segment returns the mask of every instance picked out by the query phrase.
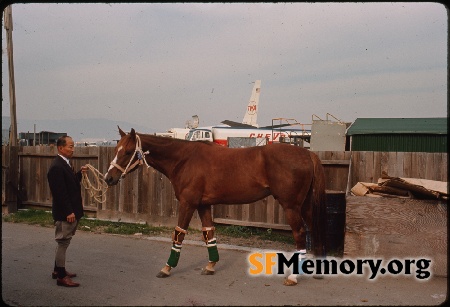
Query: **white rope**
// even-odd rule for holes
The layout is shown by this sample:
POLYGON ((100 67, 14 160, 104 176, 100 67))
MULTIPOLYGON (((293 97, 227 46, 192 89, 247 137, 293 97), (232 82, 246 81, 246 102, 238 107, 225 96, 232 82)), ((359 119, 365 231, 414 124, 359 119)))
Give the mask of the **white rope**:
POLYGON ((82 183, 84 187, 88 192, 91 197, 96 201, 103 204, 106 200, 106 192, 108 188, 107 184, 103 178, 104 178, 103 174, 99 172, 96 168, 89 164, 87 164, 88 169, 92 172, 95 180, 96 186, 93 185, 88 176, 87 172, 82 172, 82 183))

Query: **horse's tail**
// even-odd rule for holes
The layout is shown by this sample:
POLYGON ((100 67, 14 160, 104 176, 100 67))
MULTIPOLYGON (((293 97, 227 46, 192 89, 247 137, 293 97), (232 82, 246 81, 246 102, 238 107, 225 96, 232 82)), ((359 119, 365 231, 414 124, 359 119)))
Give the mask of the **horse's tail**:
POLYGON ((318 156, 314 153, 310 152, 311 159, 313 164, 313 169, 312 196, 313 215, 312 228, 312 248, 313 252, 316 257, 326 257, 326 229, 327 225, 326 210, 326 202, 325 179, 324 169, 318 156))

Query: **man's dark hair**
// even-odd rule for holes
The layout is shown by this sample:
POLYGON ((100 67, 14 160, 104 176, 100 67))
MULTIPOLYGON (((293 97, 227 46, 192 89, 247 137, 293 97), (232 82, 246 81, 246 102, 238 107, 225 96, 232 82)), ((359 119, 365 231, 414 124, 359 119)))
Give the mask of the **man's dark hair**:
POLYGON ((57 139, 56 145, 57 147, 62 146, 64 147, 65 146, 67 141, 66 140, 67 138, 71 138, 72 137, 65 135, 67 136, 62 136, 57 139))

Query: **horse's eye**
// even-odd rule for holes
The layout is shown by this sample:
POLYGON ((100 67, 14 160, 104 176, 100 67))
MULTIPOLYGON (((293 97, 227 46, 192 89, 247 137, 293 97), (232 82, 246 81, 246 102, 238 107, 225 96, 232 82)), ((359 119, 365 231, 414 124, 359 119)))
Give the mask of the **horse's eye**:
POLYGON ((132 151, 127 151, 126 150, 125 155, 130 155, 134 152, 132 151))

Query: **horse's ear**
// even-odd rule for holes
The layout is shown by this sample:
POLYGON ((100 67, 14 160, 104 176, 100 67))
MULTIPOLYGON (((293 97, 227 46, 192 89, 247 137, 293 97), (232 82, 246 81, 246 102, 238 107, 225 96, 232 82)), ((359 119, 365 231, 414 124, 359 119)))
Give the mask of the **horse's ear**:
POLYGON ((135 138, 135 130, 132 128, 130 132, 130 136, 133 138, 135 138))
POLYGON ((121 137, 125 136, 126 134, 124 131, 123 132, 119 126, 118 125, 119 132, 121 137))

